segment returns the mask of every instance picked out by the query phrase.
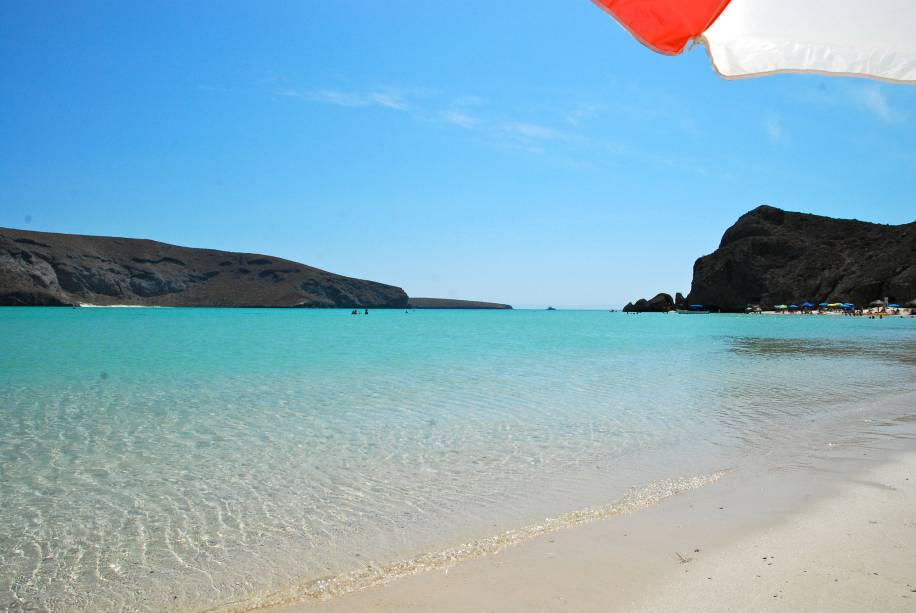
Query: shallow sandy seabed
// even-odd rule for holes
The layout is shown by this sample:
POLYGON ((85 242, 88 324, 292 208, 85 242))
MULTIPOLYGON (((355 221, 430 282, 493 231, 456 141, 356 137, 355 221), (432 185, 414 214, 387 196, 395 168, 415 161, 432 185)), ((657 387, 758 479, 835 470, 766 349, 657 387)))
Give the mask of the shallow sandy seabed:
POLYGON ((852 446, 827 447, 801 466, 769 465, 751 474, 736 472, 708 486, 678 495, 640 512, 609 518, 549 534, 494 554, 320 602, 314 601, 281 608, 274 611, 680 611, 916 611, 916 442, 911 425, 881 448, 852 446))

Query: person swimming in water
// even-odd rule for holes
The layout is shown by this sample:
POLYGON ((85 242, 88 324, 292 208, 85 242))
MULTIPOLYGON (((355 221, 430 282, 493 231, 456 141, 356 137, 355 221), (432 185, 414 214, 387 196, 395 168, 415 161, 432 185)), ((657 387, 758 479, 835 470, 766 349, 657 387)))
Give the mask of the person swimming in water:
POLYGON ((366 315, 370 314, 369 313, 368 309, 365 309, 364 314, 366 315))

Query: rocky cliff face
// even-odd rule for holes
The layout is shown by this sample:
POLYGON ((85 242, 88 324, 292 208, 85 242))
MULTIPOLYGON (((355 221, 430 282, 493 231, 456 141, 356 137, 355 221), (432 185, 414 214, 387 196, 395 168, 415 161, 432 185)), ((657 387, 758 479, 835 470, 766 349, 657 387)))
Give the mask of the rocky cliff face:
POLYGON ((884 225, 783 211, 769 206, 760 206, 744 215, 725 232, 716 251, 697 260, 694 266, 692 287, 686 301, 725 311, 742 311, 751 303, 766 307, 795 302, 851 302, 860 306, 887 296, 891 302, 903 303, 916 298, 916 222, 897 226, 884 225))
POLYGON ((628 303, 623 309, 624 312, 666 312, 675 309, 675 302, 669 294, 664 293, 660 293, 648 300, 644 299, 640 299, 633 303, 628 303))
POLYGON ((342 276, 294 262, 269 256, 182 247, 146 240, 46 233, 0 228, 0 305, 64 305, 86 303, 101 305, 198 306, 237 307, 407 307, 408 297, 401 288, 342 276))

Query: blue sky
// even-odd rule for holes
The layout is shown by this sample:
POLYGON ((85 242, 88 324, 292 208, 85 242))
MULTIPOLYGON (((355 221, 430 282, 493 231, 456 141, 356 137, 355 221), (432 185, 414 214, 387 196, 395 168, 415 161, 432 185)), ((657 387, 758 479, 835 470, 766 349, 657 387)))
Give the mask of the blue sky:
POLYGON ((740 214, 759 204, 885 223, 904 223, 916 219, 916 87, 857 80, 794 75, 730 82, 715 77, 701 48, 672 59, 647 51, 589 1, 335 2, 3 2, 0 12, 0 225, 38 230, 151 238, 177 244, 274 254, 344 274, 401 285, 411 295, 486 299, 533 306, 617 306, 637 297, 689 289, 693 260, 715 248, 722 233, 740 214))

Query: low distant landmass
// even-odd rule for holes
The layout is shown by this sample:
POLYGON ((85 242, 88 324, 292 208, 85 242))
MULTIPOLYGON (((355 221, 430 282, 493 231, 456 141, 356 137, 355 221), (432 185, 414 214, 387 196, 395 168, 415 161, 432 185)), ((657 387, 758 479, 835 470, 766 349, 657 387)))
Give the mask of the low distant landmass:
POLYGON ((409 308, 420 309, 513 309, 511 305, 505 304, 479 301, 437 298, 426 298, 420 297, 416 298, 410 297, 408 304, 409 308))
POLYGON ((711 254, 699 258, 694 265, 691 290, 687 297, 659 294, 650 300, 643 299, 626 305, 624 311, 665 311, 694 304, 725 312, 740 312, 751 306, 769 307, 807 300, 815 304, 822 302, 848 302, 858 305, 866 305, 877 299, 903 304, 916 299, 916 222, 899 225, 886 225, 786 211, 766 205, 751 210, 725 231, 718 248, 711 254))
POLYGON ((406 308, 408 295, 399 287, 339 275, 291 261, 265 255, 183 247, 148 240, 49 233, 0 228, 0 305, 53 306, 81 304, 192 307, 346 307, 406 308))
POLYGON ((512 309, 510 305, 488 302, 432 298, 409 298, 401 287, 339 275, 299 263, 267 255, 184 247, 149 240, 40 232, 0 228, 0 306, 80 306, 259 307, 345 308, 488 309, 512 309))

